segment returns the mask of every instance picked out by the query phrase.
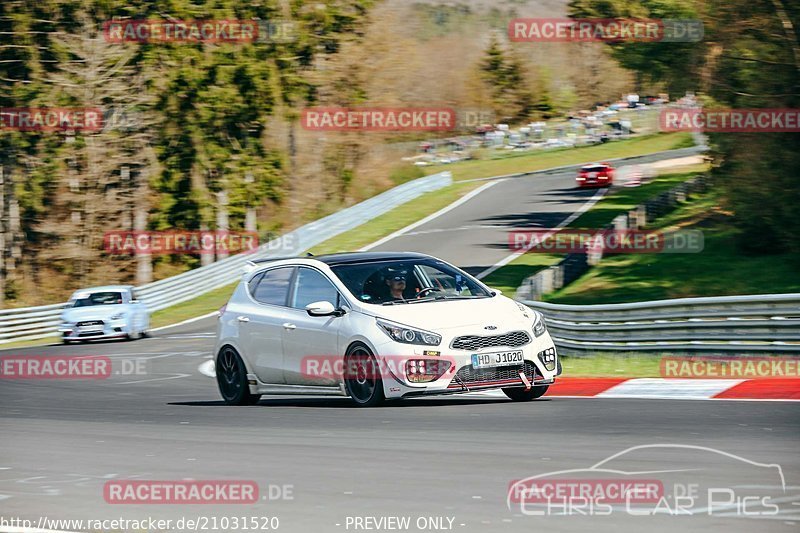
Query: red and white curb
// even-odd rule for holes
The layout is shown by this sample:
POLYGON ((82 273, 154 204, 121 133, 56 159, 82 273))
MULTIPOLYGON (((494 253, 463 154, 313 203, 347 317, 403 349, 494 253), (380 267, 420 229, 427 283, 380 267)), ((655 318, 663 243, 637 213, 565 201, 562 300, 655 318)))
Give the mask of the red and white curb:
POLYGON ((561 396, 570 397, 679 399, 696 400, 760 400, 783 401, 800 401, 800 379, 787 378, 783 379, 774 378, 768 379, 675 379, 653 378, 567 378, 558 379, 550 388, 545 397, 561 396))

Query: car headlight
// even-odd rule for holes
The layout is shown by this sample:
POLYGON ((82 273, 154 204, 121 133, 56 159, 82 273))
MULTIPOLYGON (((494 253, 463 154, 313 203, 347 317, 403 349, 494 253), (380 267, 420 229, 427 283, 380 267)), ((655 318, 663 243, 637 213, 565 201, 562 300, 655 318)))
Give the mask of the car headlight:
POLYGON ((402 325, 392 323, 381 320, 377 320, 378 326, 394 341, 407 344, 412 344, 436 346, 440 344, 442 339, 440 335, 430 332, 407 327, 402 325))
POLYGON ((119 320, 125 318, 125 313, 119 313, 112 315, 110 318, 110 320, 119 320))
POLYGON ((547 332, 544 316, 537 311, 535 321, 533 325, 533 332, 535 337, 540 337, 547 332))

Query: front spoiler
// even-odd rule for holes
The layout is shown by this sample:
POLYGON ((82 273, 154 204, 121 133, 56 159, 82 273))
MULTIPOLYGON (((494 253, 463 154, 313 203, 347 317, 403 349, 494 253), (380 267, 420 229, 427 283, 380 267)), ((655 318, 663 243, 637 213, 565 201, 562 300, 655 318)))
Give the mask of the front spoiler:
MULTIPOLYGON (((504 380, 489 382, 479 382, 471 384, 452 385, 445 389, 411 391, 404 393, 401 397, 409 397, 432 396, 459 394, 471 392, 493 390, 499 390, 507 388, 526 388, 526 384, 520 380, 504 380)), ((548 386, 554 383, 555 379, 536 380, 532 384, 533 387, 544 386, 548 386)))

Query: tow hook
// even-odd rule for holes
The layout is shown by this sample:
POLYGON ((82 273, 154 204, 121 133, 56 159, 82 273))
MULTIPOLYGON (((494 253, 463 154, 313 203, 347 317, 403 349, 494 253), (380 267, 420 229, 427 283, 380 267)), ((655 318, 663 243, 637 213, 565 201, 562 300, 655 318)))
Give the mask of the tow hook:
POLYGON ((532 385, 530 381, 528 379, 524 372, 524 370, 520 370, 519 372, 519 376, 521 380, 525 385, 525 390, 527 391, 531 389, 532 385))

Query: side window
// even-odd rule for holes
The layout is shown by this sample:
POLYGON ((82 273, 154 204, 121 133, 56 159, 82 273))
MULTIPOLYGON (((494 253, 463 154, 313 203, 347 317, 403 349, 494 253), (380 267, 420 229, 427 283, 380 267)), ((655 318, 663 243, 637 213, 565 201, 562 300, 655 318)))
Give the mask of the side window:
POLYGON ((308 304, 319 301, 327 301, 331 303, 335 306, 339 305, 338 298, 338 291, 330 281, 322 274, 314 269, 301 267, 296 278, 291 307, 299 309, 304 309, 308 304))
POLYGON ((249 284, 251 294, 256 301, 266 304, 285 306, 290 282, 293 273, 294 267, 283 267, 270 270, 252 280, 249 284))

